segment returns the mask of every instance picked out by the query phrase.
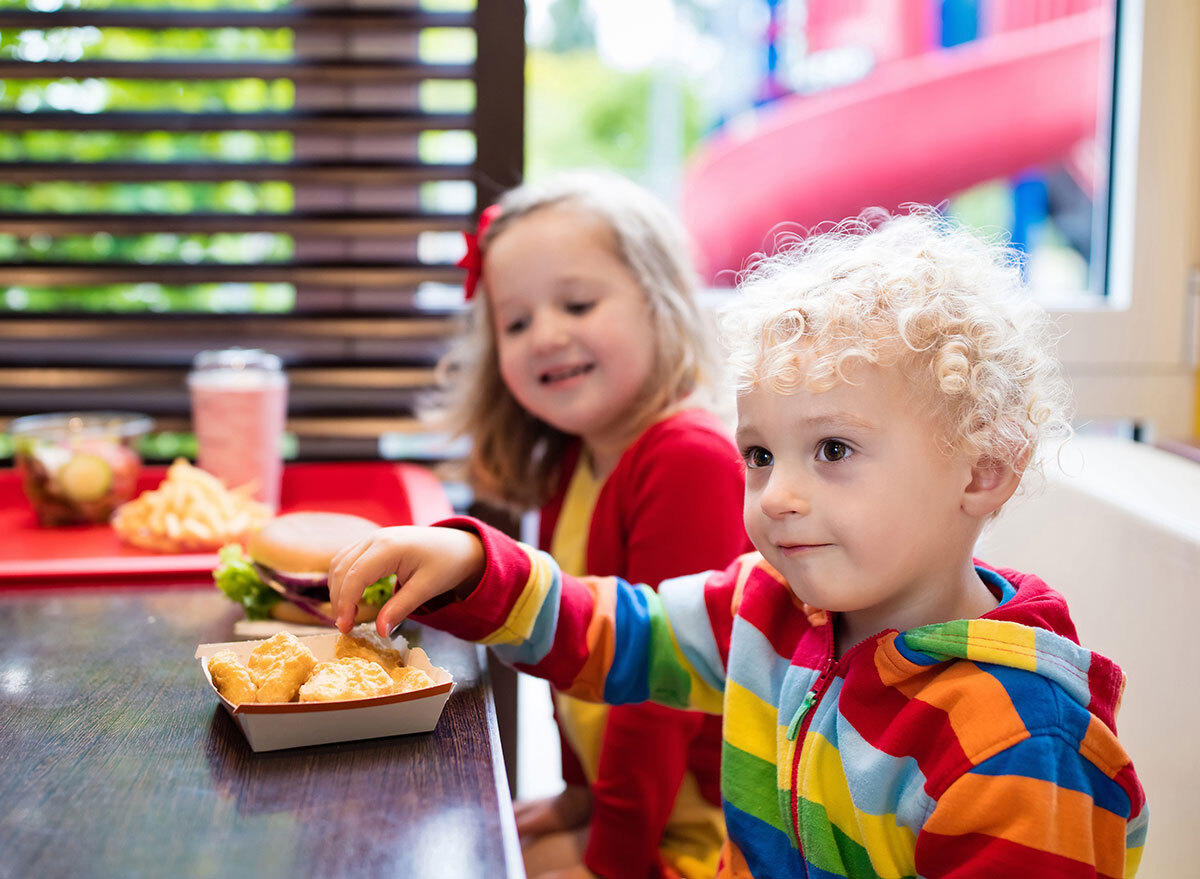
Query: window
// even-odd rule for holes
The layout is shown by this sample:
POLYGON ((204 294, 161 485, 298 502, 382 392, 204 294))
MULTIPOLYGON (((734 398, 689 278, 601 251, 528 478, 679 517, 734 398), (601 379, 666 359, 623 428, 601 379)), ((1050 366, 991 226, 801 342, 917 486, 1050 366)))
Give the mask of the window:
POLYGON ((1146 5, 1134 0, 765 0, 751 3, 711 2, 571 3, 559 0, 530 4, 529 165, 531 176, 561 165, 598 163, 616 167, 677 203, 696 241, 702 270, 713 285, 727 286, 748 254, 772 247, 772 234, 832 223, 874 204, 894 208, 906 201, 933 202, 971 226, 1006 234, 1026 252, 1028 285, 1068 331, 1059 348, 1075 384, 1081 420, 1126 418, 1164 434, 1187 434, 1194 424, 1196 304, 1186 291, 1197 256, 1197 121, 1196 5, 1180 0, 1146 5))
POLYGON ((187 367, 196 351, 220 346, 261 347, 283 356, 290 377, 289 426, 301 457, 374 457, 382 434, 406 457, 437 453, 424 444, 412 409, 453 326, 454 298, 437 294, 460 283, 461 230, 471 227, 476 204, 518 180, 522 154, 523 3, 512 0, 475 4, 291 5, 282 0, 109 3, 104 0, 7 0, 0 9, 0 429, 12 416, 59 409, 131 409, 151 413, 165 432, 149 450, 151 458, 189 451, 175 435, 188 430, 187 367))

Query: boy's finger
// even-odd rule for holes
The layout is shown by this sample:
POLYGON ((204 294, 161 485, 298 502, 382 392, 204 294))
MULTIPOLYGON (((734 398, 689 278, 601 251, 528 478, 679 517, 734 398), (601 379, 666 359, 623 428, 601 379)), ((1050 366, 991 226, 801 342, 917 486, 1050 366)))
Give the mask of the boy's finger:
POLYGON ((364 550, 368 540, 360 540, 340 550, 333 558, 330 564, 328 580, 331 604, 335 617, 341 618, 341 598, 346 569, 364 550))
POLYGON ((390 637, 391 632, 419 607, 443 591, 436 582, 432 582, 428 575, 419 572, 404 584, 397 582, 396 593, 382 607, 376 619, 376 630, 382 637, 390 637))
POLYGON ((339 629, 346 632, 352 626, 359 600, 366 587, 379 579, 395 572, 385 551, 370 537, 350 549, 330 577, 330 595, 339 629))

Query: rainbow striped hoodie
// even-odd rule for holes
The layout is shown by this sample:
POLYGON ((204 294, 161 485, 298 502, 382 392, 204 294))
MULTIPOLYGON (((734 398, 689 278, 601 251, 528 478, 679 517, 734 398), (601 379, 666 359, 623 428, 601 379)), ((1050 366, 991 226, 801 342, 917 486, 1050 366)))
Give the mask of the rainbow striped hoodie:
POLYGON ((474 520, 454 519, 442 524, 476 530, 487 551, 486 574, 468 599, 413 618, 494 647, 503 659, 577 697, 616 703, 652 700, 668 705, 723 714, 722 794, 728 834, 719 877, 1095 877, 1133 877, 1141 855, 1148 815, 1142 790, 1114 728, 1124 677, 1114 663, 1080 646, 1063 598, 1036 577, 978 566, 976 570, 1002 603, 983 617, 878 634, 835 658, 831 615, 798 602, 780 576, 754 553, 723 571, 666 581, 657 592, 612 578, 572 578, 562 574, 549 556, 517 543, 474 520))

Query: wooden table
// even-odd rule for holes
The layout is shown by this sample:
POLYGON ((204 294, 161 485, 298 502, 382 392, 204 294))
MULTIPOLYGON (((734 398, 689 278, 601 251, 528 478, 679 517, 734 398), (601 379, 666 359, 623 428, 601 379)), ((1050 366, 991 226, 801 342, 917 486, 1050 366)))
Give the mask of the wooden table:
POLYGON ((417 627, 408 635, 455 676, 456 687, 433 733, 254 754, 208 687, 193 656, 196 644, 229 640, 238 609, 209 589, 131 588, 0 591, 0 878, 33 876, 118 877, 400 877, 404 879, 524 876, 483 652, 450 636, 417 627))

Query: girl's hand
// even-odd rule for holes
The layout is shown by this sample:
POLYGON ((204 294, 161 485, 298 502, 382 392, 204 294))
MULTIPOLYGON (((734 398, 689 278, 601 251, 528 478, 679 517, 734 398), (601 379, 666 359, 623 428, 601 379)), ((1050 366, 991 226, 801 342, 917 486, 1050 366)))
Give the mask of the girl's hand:
POLYGON ((339 631, 346 633, 353 627, 357 603, 367 585, 394 573, 397 577, 395 593, 382 607, 376 621, 377 631, 385 637, 419 606, 443 593, 457 591, 460 598, 469 595, 482 577, 485 567, 485 556, 481 541, 471 532, 450 528, 400 526, 380 529, 362 540, 343 549, 332 559, 329 577, 330 598, 339 631))
POLYGON ((592 797, 588 786, 568 784, 564 790, 557 795, 531 800, 517 800, 513 805, 519 837, 525 838, 576 830, 587 825, 592 812, 592 797))

